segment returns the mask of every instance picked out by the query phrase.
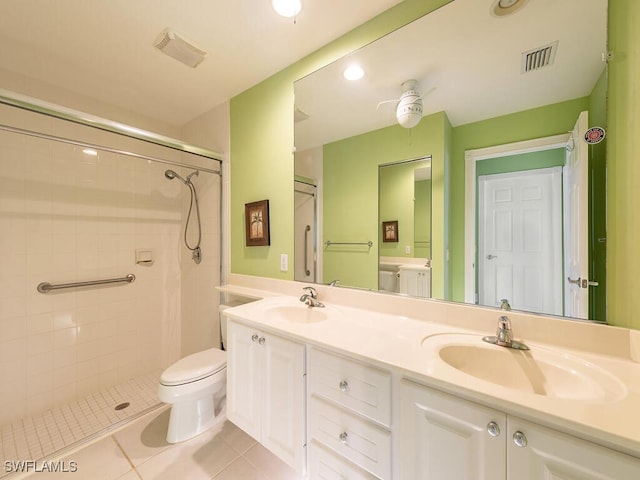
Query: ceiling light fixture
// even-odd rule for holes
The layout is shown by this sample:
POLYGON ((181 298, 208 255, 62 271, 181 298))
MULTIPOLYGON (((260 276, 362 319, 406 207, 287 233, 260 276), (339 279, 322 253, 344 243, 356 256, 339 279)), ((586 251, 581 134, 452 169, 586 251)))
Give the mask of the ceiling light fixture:
POLYGON ((167 55, 192 68, 196 67, 205 59, 207 52, 196 47, 169 29, 165 29, 158 37, 154 43, 154 46, 167 55))
POLYGON ((272 0, 272 5, 275 11, 280 15, 288 18, 295 17, 301 10, 301 0, 272 0))
POLYGON ((509 15, 515 13, 521 9, 527 4, 529 0, 495 0, 492 6, 490 11, 493 16, 501 17, 509 15))
POLYGON ((344 70, 343 74, 345 79, 352 81, 358 80, 364 77, 364 71, 359 65, 353 64, 344 70))

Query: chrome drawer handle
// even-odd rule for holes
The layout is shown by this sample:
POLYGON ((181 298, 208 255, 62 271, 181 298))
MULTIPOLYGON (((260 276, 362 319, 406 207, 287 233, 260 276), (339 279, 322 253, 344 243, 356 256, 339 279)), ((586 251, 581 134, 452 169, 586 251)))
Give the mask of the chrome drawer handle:
POLYGON ((340 391, 345 392, 347 392, 349 388, 348 382, 345 380, 344 380, 340 382, 339 387, 340 391))
POLYGON ((347 432, 343 432, 339 434, 339 439, 342 444, 347 444, 348 439, 348 435, 347 432))
POLYGON ((260 345, 264 345, 266 341, 265 337, 260 337, 260 338, 258 342, 260 345))
POLYGON ((491 437, 497 437, 501 434, 499 426, 495 421, 492 421, 487 424, 487 431, 491 437))
POLYGON ((254 342, 257 342, 259 338, 260 337, 256 334, 254 334, 251 336, 251 340, 254 342))
POLYGON ((527 439, 525 435, 525 434, 520 431, 516 431, 513 435, 513 440, 515 444, 519 447, 523 448, 527 446, 527 439))

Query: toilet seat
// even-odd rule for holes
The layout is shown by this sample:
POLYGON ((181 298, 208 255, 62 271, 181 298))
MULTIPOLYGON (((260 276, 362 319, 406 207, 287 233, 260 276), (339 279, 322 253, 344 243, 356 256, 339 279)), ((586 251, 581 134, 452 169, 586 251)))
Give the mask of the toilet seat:
POLYGON ((177 386, 197 381, 210 376, 226 368, 226 352, 216 348, 212 348, 188 356, 180 360, 164 371, 161 376, 160 383, 166 386, 177 386))

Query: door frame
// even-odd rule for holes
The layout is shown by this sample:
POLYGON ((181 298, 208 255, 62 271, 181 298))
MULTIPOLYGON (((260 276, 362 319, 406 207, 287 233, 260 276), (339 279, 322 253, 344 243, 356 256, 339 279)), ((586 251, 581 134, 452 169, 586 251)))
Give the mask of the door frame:
POLYGON ((560 148, 566 148, 571 135, 568 133, 564 134, 482 148, 465 151, 465 302, 477 304, 476 285, 476 270, 475 266, 477 250, 476 240, 477 236, 476 213, 476 182, 476 162, 483 160, 560 148))

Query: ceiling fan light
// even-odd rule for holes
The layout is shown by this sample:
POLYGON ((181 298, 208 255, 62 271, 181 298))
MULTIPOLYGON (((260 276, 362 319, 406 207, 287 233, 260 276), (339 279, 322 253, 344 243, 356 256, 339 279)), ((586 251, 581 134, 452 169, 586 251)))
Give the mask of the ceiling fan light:
POLYGON ((396 117, 399 124, 405 128, 413 128, 419 123, 423 115, 423 106, 422 97, 418 91, 418 82, 415 80, 410 80, 403 82, 402 87, 404 91, 399 100, 396 110, 396 117))
POLYGON ((280 15, 288 18, 295 17, 301 10, 301 0, 272 0, 272 5, 275 11, 280 15))

